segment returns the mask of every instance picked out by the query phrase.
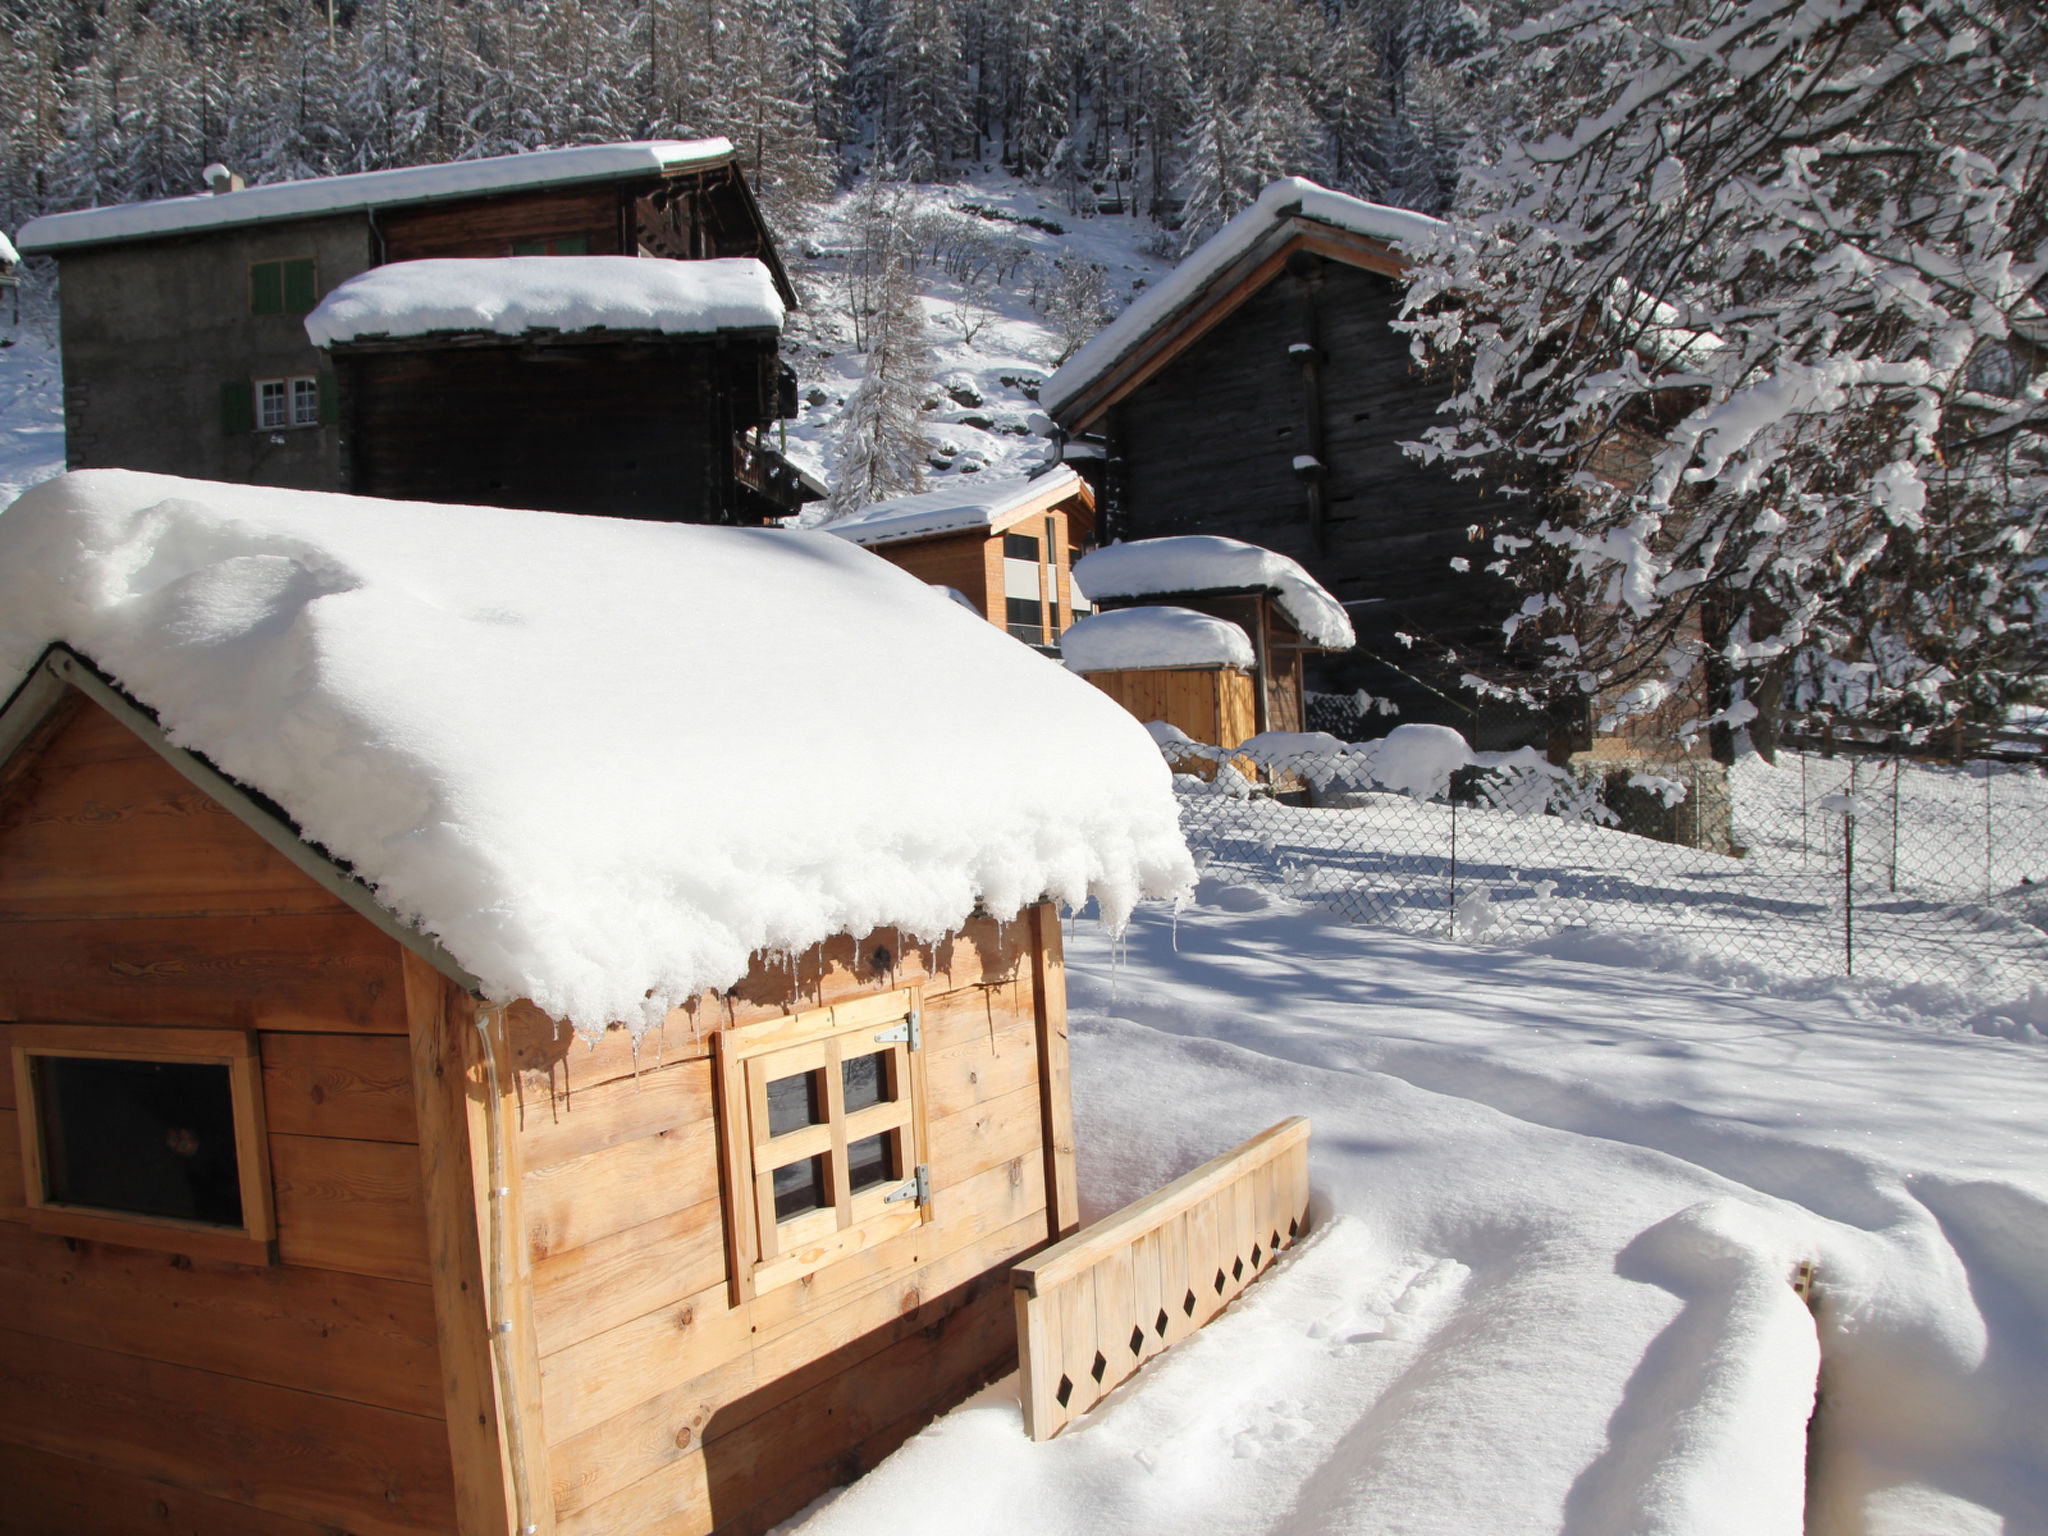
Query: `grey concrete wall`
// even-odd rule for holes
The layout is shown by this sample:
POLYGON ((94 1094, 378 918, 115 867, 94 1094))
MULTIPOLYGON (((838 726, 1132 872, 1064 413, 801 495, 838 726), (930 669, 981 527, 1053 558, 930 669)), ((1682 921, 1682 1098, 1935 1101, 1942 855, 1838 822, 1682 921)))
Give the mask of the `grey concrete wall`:
POLYGON ((60 312, 68 467, 121 467, 228 481, 316 489, 339 488, 339 429, 336 425, 224 434, 220 390, 228 381, 321 374, 330 365, 307 340, 301 315, 251 315, 248 272, 252 262, 313 256, 317 297, 371 265, 372 235, 361 214, 219 232, 169 241, 115 245, 67 254, 60 260, 60 312))

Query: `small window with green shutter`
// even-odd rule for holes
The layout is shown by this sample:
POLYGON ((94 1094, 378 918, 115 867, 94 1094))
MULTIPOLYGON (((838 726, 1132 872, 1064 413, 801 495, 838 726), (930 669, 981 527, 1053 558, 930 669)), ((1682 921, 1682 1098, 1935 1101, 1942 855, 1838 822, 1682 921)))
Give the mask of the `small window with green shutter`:
POLYGON ((255 316, 269 316, 282 314, 284 310, 283 263, 278 261, 252 263, 250 269, 250 313, 255 316))
POLYGON ((254 401, 251 381, 246 378, 223 382, 219 389, 221 428, 224 435, 244 434, 254 430, 254 401))
POLYGON ((302 315, 312 311, 317 302, 314 258, 307 257, 285 260, 282 265, 283 312, 292 315, 302 315))
POLYGON ((560 255, 583 255, 588 253, 588 238, 582 235, 563 236, 553 242, 553 253, 560 255))

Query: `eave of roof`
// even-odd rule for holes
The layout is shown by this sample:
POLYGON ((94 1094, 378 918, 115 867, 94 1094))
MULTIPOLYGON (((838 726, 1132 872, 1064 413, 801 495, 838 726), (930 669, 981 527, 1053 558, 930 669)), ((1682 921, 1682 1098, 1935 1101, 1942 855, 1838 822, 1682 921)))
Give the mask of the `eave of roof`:
POLYGON ((715 138, 695 141, 650 141, 586 146, 265 184, 219 195, 209 193, 44 215, 24 226, 19 235, 20 249, 29 254, 54 254, 107 243, 160 238, 278 220, 301 219, 571 185, 619 181, 716 168, 735 162, 731 142, 715 138))
MULTIPOLYGON (((968 531, 988 538, 1077 496, 1092 516, 1093 491, 1078 473, 1063 466, 1057 471, 1029 480, 1012 496, 993 504, 964 499, 956 506, 935 508, 929 512, 884 513, 881 509, 897 503, 883 503, 853 518, 821 525, 818 530, 831 533, 867 548, 952 536, 968 531)), ((923 497, 901 498, 913 502, 923 497)))

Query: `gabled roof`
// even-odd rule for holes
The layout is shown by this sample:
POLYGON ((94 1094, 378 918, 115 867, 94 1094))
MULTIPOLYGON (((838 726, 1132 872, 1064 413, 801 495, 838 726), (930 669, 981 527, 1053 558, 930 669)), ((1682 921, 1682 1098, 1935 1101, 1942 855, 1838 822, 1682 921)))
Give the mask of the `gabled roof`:
POLYGON ((1427 215, 1371 203, 1296 177, 1270 183, 1260 196, 1072 356, 1041 389, 1041 407, 1070 433, 1085 430, 1098 416, 1261 289, 1284 268, 1288 256, 1301 249, 1397 277, 1406 269, 1399 247, 1433 241, 1446 226, 1427 215))
POLYGON ((1240 592, 1269 592, 1283 615, 1309 645, 1338 651, 1355 645, 1354 629, 1343 606, 1296 561, 1277 552, 1231 538, 1214 535, 1181 535, 1117 543, 1092 551, 1074 566, 1071 577, 1091 602, 1100 603, 1124 599, 1189 597, 1240 592))
POLYGON ((958 478, 937 490, 877 503, 821 526, 819 530, 870 547, 973 530, 993 535, 1078 495, 1092 514, 1094 493, 1077 471, 1063 465, 1032 478, 987 480, 958 478))
POLYGON ((336 286, 304 320, 312 344, 323 347, 370 339, 483 333, 517 337, 536 332, 624 331, 684 335, 781 329, 785 310, 768 267, 753 258, 723 258, 692 261, 650 260, 629 256, 542 256, 404 261, 373 268, 336 286))
MULTIPOLYGON (((1143 896, 1169 894, 1193 879, 1164 765, 1142 727, 1111 700, 885 560, 819 535, 400 502, 102 470, 74 472, 30 490, 0 515, 0 692, 32 673, 53 643, 67 645, 155 720, 168 744, 204 764, 288 825, 494 1002, 524 997, 591 1034, 618 1020, 636 1028, 746 974, 753 956, 889 926, 936 939, 982 906, 1003 917, 1043 898, 1100 905, 1114 924, 1143 896), (872 692, 909 676, 943 703, 875 710, 872 692)), ((0 715, 0 756, 20 739, 0 715)))
POLYGON ((20 232, 20 247, 29 254, 51 254, 93 245, 257 223, 571 185, 628 180, 717 167, 734 162, 733 146, 724 138, 693 141, 646 141, 584 146, 266 184, 218 194, 208 193, 46 215, 30 221, 20 232))

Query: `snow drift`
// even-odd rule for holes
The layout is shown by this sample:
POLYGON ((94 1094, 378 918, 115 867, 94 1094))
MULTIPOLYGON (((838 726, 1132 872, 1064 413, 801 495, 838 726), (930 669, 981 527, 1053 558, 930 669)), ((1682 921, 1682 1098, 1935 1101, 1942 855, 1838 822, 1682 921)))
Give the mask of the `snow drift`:
POLYGON ((1309 643, 1332 649, 1349 649, 1355 642, 1354 630, 1342 605, 1295 561, 1284 555, 1235 539, 1211 535, 1184 535, 1115 544, 1093 551, 1074 566, 1072 576, 1092 602, 1152 596, 1255 590, 1271 591, 1280 609, 1309 643))
POLYGON ((1148 607, 1094 614, 1076 621, 1059 640, 1066 667, 1081 673, 1127 669, 1224 666, 1249 670, 1254 664, 1254 649, 1243 628, 1233 623, 1179 607, 1148 607))
POLYGON ((19 679, 51 641, 70 643, 161 719, 169 738, 275 802, 396 913, 432 934, 496 1001, 525 996, 586 1031, 658 1021, 672 1004, 740 978, 756 951, 795 950, 842 932, 893 926, 932 937, 959 925, 979 902, 1001 917, 1045 896, 1125 917, 1142 896, 1171 894, 1192 881, 1166 768, 1144 728, 1110 700, 912 577, 841 540, 781 530, 740 530, 354 498, 104 470, 72 473, 27 492, 0 519, 0 677, 19 679))

